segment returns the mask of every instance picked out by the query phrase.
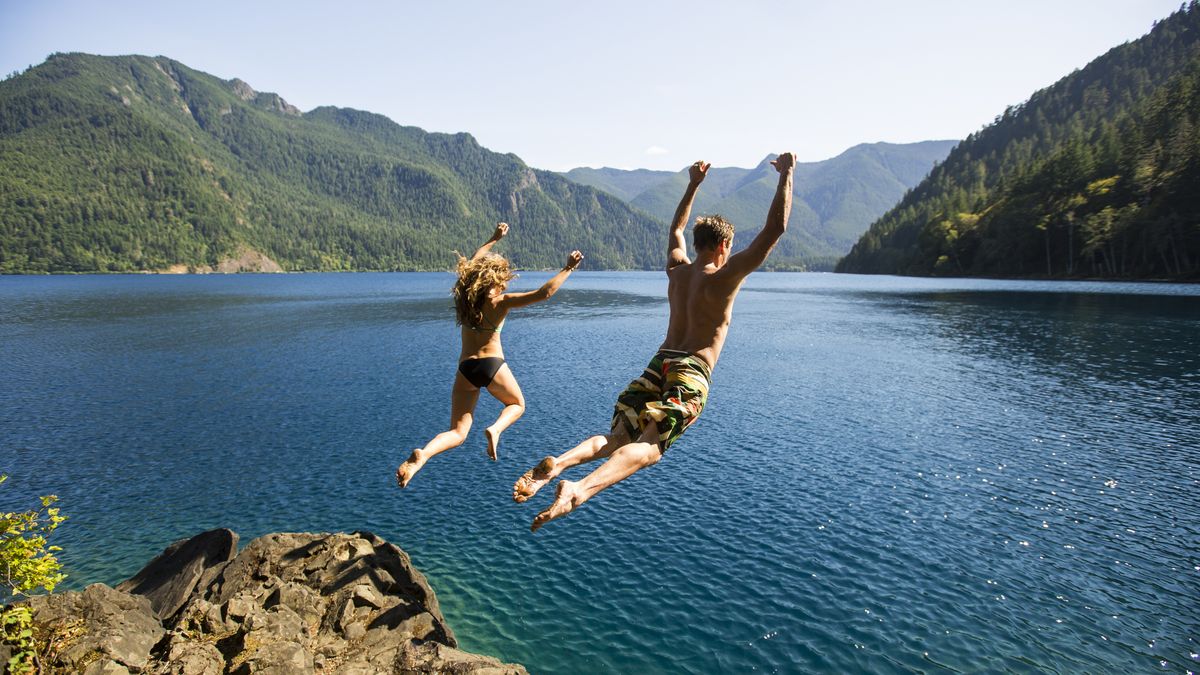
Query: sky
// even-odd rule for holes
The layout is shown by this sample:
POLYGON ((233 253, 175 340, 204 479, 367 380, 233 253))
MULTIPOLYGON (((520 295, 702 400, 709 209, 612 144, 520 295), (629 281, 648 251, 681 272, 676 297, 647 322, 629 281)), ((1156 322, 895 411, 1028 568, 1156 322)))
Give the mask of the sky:
POLYGON ((577 166, 676 169, 701 159, 719 166, 754 166, 768 154, 793 150, 803 162, 828 159, 859 143, 960 139, 990 123, 1001 112, 1123 42, 1138 38, 1179 7, 1179 0, 875 0, 605 1, 538 0, 426 2, 207 1, 200 3, 51 0, 0 0, 0 75, 23 70, 55 52, 163 55, 223 79, 242 78, 258 91, 274 92, 306 112, 323 104, 367 110, 428 131, 471 133, 485 148, 514 153, 535 168, 563 171, 577 166))

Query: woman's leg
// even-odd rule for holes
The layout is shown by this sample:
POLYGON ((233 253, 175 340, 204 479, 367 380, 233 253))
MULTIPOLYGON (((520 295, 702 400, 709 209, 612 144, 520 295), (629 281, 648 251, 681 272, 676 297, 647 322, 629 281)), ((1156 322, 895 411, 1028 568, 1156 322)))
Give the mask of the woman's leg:
POLYGON ((496 461, 500 434, 515 422, 525 412, 525 401, 516 379, 506 362, 500 368, 487 388, 488 392, 505 406, 495 422, 484 430, 489 445, 487 451, 490 458, 496 461))
POLYGON ((410 456, 397 470, 396 477, 401 487, 405 487, 413 477, 424 465, 427 460, 435 455, 463 444, 472 424, 473 414, 479 395, 479 389, 470 384, 460 372, 456 372, 456 376, 452 391, 452 404, 450 429, 437 435, 422 448, 415 449, 410 456))

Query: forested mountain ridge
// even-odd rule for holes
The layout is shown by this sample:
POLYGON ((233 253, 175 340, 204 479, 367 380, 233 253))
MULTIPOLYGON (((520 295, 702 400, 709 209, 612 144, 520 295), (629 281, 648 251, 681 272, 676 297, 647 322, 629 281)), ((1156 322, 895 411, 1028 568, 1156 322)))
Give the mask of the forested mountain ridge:
POLYGON ((402 126, 381 115, 328 107, 302 113, 275 94, 256 92, 242 80, 221 80, 164 57, 56 54, 40 65, 0 83, 0 272, 75 272, 158 270, 172 267, 211 268, 251 250, 290 270, 391 270, 446 269, 453 264, 453 249, 470 253, 501 219, 513 224, 513 234, 500 246, 520 267, 551 268, 561 265, 571 248, 584 250, 589 267, 648 268, 659 266, 665 226, 605 193, 573 183, 554 173, 529 168, 515 155, 490 152, 467 134, 439 134, 402 126))
MULTIPOLYGON (((845 254, 872 221, 896 203, 908 189, 916 185, 952 148, 956 141, 929 141, 907 144, 875 143, 857 145, 828 160, 796 164, 793 209, 788 231, 767 264, 784 268, 830 269, 837 258, 845 254)), ((738 227, 734 248, 747 245, 763 225, 776 186, 777 174, 769 163, 773 154, 753 168, 712 167, 697 195, 693 213, 721 213, 738 227)), ((660 219, 670 221, 687 181, 686 168, 678 172, 661 171, 577 168, 563 174, 571 180, 609 192, 660 219)))
POLYGON ((1193 0, 1138 40, 1118 46, 998 117, 994 123, 966 139, 892 210, 875 222, 836 269, 841 272, 949 275, 1134 278, 1195 278, 1200 276, 1200 41, 1200 5, 1193 0))

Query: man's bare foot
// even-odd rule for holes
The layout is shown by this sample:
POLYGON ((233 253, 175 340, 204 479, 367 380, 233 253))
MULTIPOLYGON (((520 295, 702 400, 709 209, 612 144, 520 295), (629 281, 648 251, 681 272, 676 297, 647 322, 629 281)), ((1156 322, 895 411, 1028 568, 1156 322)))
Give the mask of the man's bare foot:
POLYGON ((547 456, 533 468, 528 471, 519 478, 514 485, 513 492, 513 498, 515 502, 522 503, 530 499, 545 485, 556 476, 555 469, 555 461, 553 457, 547 456))
POLYGON ((423 466, 427 460, 421 448, 413 450, 409 458, 398 467, 396 474, 396 480, 401 488, 405 488, 415 475, 423 466))
POLYGON ((490 459, 496 461, 498 458, 497 450, 500 436, 499 432, 495 431, 490 427, 487 427, 484 432, 488 443, 487 452, 490 459))
POLYGON ((582 502, 582 495, 579 490, 578 483, 562 480, 557 484, 555 501, 548 508, 537 515, 531 526, 531 532, 535 532, 541 527, 552 520, 562 517, 568 514, 582 502))

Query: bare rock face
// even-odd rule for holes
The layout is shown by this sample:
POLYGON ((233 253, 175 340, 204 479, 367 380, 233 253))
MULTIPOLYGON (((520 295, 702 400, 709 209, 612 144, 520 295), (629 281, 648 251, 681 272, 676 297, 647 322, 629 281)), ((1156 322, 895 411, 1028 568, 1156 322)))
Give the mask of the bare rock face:
POLYGON ((253 100, 258 94, 248 83, 235 77, 230 83, 232 91, 240 98, 245 101, 253 100))
POLYGON ((255 104, 277 113, 279 113, 287 116, 298 117, 303 113, 297 108, 289 103, 277 94, 271 93, 260 93, 255 98, 255 104))
POLYGON ((274 261, 261 252, 245 247, 238 250, 235 256, 221 260, 214 271, 220 273, 259 272, 281 272, 282 268, 274 261))
POLYGON ((203 675, 267 673, 526 673, 524 667, 460 651, 430 586, 403 551, 371 533, 335 534, 271 534, 254 540, 235 556, 237 536, 229 530, 216 530, 173 544, 134 577, 112 589, 98 583, 85 589, 31 600, 37 623, 69 627, 55 667, 85 673, 140 672, 203 675))
POLYGON ((236 552, 238 536, 229 529, 219 529, 203 533, 190 539, 177 542, 169 547, 132 578, 118 585, 115 589, 147 597, 158 619, 167 619, 173 617, 195 591, 206 571, 214 566, 231 560, 236 552))

